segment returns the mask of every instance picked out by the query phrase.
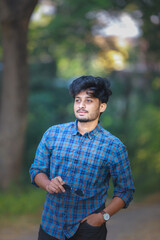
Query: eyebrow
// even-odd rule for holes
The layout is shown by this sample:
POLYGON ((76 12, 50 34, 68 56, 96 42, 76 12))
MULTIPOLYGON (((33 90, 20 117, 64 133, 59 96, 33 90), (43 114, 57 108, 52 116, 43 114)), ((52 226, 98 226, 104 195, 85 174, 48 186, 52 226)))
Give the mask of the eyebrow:
MULTIPOLYGON (((88 96, 85 98, 94 98, 92 96, 88 96)), ((82 98, 78 96, 76 97, 74 98, 82 98)))

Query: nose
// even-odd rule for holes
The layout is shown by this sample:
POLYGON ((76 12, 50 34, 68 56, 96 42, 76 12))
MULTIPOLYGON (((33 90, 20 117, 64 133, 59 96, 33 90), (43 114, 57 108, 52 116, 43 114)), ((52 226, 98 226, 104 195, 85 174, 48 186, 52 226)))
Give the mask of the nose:
POLYGON ((79 105, 80 108, 85 108, 85 101, 81 101, 79 105))

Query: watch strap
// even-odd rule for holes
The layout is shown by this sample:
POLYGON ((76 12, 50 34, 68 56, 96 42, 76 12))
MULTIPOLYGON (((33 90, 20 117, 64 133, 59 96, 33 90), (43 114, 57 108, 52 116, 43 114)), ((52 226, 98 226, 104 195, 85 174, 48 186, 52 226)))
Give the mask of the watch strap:
POLYGON ((106 212, 103 210, 99 212, 102 214, 103 216, 106 212))

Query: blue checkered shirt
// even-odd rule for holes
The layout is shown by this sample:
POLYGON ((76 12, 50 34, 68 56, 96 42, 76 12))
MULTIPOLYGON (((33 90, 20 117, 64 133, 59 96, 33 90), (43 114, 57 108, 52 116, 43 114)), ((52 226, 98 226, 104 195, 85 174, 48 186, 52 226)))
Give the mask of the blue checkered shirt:
POLYGON ((34 179, 37 174, 43 172, 51 179, 60 176, 66 184, 71 185, 73 190, 71 192, 67 191, 64 193, 57 193, 51 194, 47 192, 46 198, 42 215, 41 224, 44 231, 50 235, 62 240, 66 237, 69 238, 76 232, 82 219, 93 212, 105 203, 107 196, 107 191, 109 187, 109 181, 111 177, 112 179, 114 187, 114 196, 117 196, 123 199, 126 208, 133 197, 134 185, 126 148, 119 139, 101 127, 100 122, 94 130, 83 135, 80 134, 77 128, 77 121, 69 123, 63 124, 50 127, 45 133, 37 149, 35 158, 30 170, 31 182, 36 185, 34 179), (74 190, 79 188, 85 193, 82 198, 74 193, 74 190))

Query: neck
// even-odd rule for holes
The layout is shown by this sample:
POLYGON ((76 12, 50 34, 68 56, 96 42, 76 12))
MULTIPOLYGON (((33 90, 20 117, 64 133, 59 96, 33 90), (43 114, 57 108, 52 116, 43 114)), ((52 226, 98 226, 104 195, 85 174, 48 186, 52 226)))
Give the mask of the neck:
POLYGON ((83 135, 87 132, 89 132, 95 129, 98 124, 98 119, 94 120, 96 121, 83 122, 79 122, 78 120, 77 127, 78 129, 81 134, 83 135))

